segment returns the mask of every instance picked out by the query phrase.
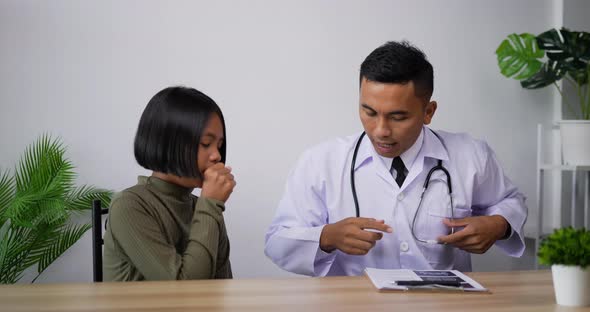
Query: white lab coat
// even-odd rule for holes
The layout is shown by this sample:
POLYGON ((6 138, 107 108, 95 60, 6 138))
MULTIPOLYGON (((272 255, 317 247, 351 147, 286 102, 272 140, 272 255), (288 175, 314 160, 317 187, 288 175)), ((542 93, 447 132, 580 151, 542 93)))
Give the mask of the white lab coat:
MULTIPOLYGON (((289 176, 284 193, 275 216, 266 234, 265 254, 276 264, 287 271, 312 276, 341 275, 360 275, 365 267, 389 269, 457 269, 463 271, 471 271, 470 254, 449 245, 425 244, 415 241, 411 232, 411 225, 416 212, 426 175, 439 159, 443 159, 443 165, 451 175, 454 205, 453 216, 457 218, 481 215, 502 215, 512 227, 512 233, 508 239, 497 241, 496 245, 509 256, 520 257, 525 249, 523 227, 527 217, 527 208, 524 203, 525 198, 505 175, 493 152, 485 142, 474 139, 467 135, 437 131, 438 137, 425 126, 422 133, 422 145, 402 186, 398 186, 385 163, 378 156, 368 138, 364 138, 359 148, 355 169, 356 187, 361 217, 382 219, 393 228, 393 233, 384 233, 383 238, 364 256, 349 255, 337 250, 327 254, 319 248, 319 238, 324 225, 336 222, 356 215, 350 182, 350 170, 353 151, 360 134, 334 140, 316 146, 304 152, 289 176)), ((447 234, 449 229, 441 222, 444 217, 451 217, 446 184, 434 181, 429 188, 416 222, 415 233, 420 239, 435 239, 439 236, 447 234)), ((447 181, 440 170, 432 175, 432 180, 447 181)))

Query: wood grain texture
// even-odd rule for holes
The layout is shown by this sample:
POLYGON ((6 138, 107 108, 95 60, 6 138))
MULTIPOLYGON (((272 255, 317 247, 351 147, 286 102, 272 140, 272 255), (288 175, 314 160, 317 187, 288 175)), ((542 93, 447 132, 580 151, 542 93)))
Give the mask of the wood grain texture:
POLYGON ((590 307, 580 308, 561 307, 555 304, 551 275, 550 271, 516 271, 512 272, 467 273, 489 289, 490 293, 420 292, 378 292, 365 276, 355 277, 213 280, 189 281, 71 284, 8 285, 0 286, 0 311, 198 311, 296 311, 300 312, 321 311, 353 311, 357 312, 372 311, 481 311, 590 311, 590 307))

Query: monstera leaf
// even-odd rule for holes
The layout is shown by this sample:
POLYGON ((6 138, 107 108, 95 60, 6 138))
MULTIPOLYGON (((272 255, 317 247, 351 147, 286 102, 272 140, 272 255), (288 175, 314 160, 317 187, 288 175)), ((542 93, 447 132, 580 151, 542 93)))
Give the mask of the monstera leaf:
POLYGON ((524 33, 519 35, 515 34, 512 34, 500 44, 496 51, 498 63, 502 74, 507 77, 511 77, 517 80, 527 79, 537 73, 544 64, 539 59, 544 56, 544 51, 539 49, 535 35, 524 33))
POLYGON ((550 67, 556 70, 566 70, 568 75, 579 85, 585 85, 588 81, 588 66, 590 59, 590 33, 571 31, 563 27, 561 30, 552 29, 537 36, 537 43, 542 50, 546 51, 548 59, 557 64, 550 67))
POLYGON ((554 60, 550 60, 544 64, 538 72, 531 77, 527 79, 520 82, 522 87, 528 89, 535 89, 544 87, 553 83, 561 79, 565 75, 567 71, 562 62, 552 61, 554 60))

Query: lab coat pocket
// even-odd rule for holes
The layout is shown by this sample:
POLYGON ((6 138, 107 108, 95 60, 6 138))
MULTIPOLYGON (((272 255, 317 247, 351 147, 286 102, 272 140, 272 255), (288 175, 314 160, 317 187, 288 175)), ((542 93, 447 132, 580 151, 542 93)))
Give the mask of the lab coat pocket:
MULTIPOLYGON (((431 265, 433 269, 438 269, 442 270, 447 269, 452 269, 454 264, 454 247, 450 245, 438 244, 424 244, 424 248, 423 251, 426 259, 431 265)), ((451 234, 451 228, 447 227, 443 222, 443 219, 453 217, 457 219, 463 218, 471 216, 471 210, 469 209, 454 207, 452 215, 450 211, 443 213, 439 211, 429 212, 429 222, 432 233, 431 232, 432 239, 436 239, 441 236, 451 234)), ((461 228, 455 228, 455 232, 461 230, 461 228)))
MULTIPOLYGON (((443 222, 444 219, 460 219, 472 216, 471 215, 471 211, 472 210, 458 207, 454 207, 451 212, 450 205, 444 212, 438 211, 429 211, 428 217, 429 225, 430 229, 435 233, 439 236, 451 234, 451 228, 447 227, 443 222)), ((463 228, 456 227, 455 231, 461 230, 463 228)))
POLYGON ((438 179, 433 179, 428 189, 425 193, 423 199, 423 209, 427 212, 422 214, 427 220, 426 224, 430 232, 431 239, 435 239, 440 236, 450 234, 450 228, 443 224, 443 219, 457 219, 470 216, 471 211, 460 198, 451 197, 452 195, 448 193, 448 187, 445 180, 438 179))
MULTIPOLYGON (((434 270, 449 270, 454 267, 455 259, 455 247, 450 245, 436 244, 420 244, 424 256, 430 265, 434 270)), ((452 214, 450 212, 446 213, 442 213, 440 210, 434 211, 429 211, 428 216, 429 232, 427 239, 434 240, 441 236, 451 234, 451 229, 443 223, 443 219, 447 218, 451 218, 451 215, 456 219, 468 217, 471 215, 471 210, 467 209, 463 209, 455 207, 452 214)), ((455 232, 461 229, 455 228, 455 232)))

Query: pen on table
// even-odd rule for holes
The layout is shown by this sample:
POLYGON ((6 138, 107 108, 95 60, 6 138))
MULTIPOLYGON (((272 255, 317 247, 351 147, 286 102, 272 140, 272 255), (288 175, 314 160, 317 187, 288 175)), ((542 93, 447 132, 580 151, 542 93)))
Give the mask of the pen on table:
POLYGON ((420 286, 435 285, 448 286, 455 287, 459 287, 461 286, 460 282, 456 281, 427 281, 405 280, 406 281, 401 280, 403 281, 395 281, 395 284, 399 286, 420 286))

